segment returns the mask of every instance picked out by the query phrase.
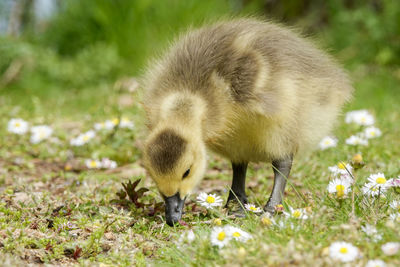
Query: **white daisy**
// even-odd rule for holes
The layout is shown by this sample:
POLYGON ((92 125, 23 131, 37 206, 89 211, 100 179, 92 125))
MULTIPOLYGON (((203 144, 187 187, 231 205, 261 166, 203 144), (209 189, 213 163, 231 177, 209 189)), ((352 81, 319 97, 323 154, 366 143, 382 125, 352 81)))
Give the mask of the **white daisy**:
POLYGON ((389 179, 388 184, 390 187, 400 187, 400 176, 397 178, 395 178, 389 179))
POLYGON ((345 122, 348 123, 353 123, 364 126, 370 126, 374 124, 375 122, 375 120, 373 116, 366 110, 355 110, 357 111, 352 111, 347 113, 346 115, 345 122))
POLYGON ((382 239, 382 235, 378 233, 378 230, 373 226, 369 224, 364 225, 366 226, 361 226, 361 230, 369 237, 375 242, 376 242, 382 239))
POLYGON ((121 121, 119 125, 120 128, 124 128, 133 129, 134 127, 134 123, 128 119, 124 117, 120 119, 122 120, 121 121))
POLYGON ((110 130, 117 126, 117 124, 118 126, 120 122, 119 118, 114 118, 110 120, 106 120, 105 123, 105 129, 110 130))
POLYGON ((102 168, 109 169, 115 169, 117 167, 117 163, 114 161, 107 158, 103 158, 101 161, 101 164, 102 168))
POLYGON ((388 182, 383 173, 378 173, 376 174, 371 174, 368 178, 368 180, 371 184, 372 183, 381 188, 386 187, 388 187, 388 182))
POLYGON ((350 191, 351 193, 351 184, 348 179, 343 179, 337 178, 329 182, 327 189, 330 194, 335 194, 337 198, 342 198, 346 196, 350 191))
POLYGON ((290 212, 283 212, 287 217, 297 219, 302 219, 304 220, 309 218, 305 209, 293 209, 293 208, 289 206, 289 208, 290 212))
POLYGON ((391 220, 393 220, 395 222, 399 222, 400 224, 400 212, 396 212, 398 213, 393 213, 389 215, 391 220))
POLYGON ((94 129, 97 131, 106 129, 106 127, 105 122, 101 122, 99 123, 95 123, 94 125, 94 129))
POLYGON ((82 139, 82 137, 81 139, 79 135, 77 138, 74 138, 70 140, 70 145, 75 146, 82 146, 84 143, 82 139))
POLYGON ((239 228, 232 226, 226 226, 225 229, 226 232, 229 237, 234 239, 238 241, 245 242, 252 237, 250 234, 244 231, 239 228))
POLYGON ((350 184, 354 184, 354 181, 351 175, 347 173, 348 174, 342 174, 337 177, 340 179, 345 180, 350 184))
POLYGON ((378 233, 376 235, 370 236, 370 237, 373 242, 377 242, 381 241, 383 237, 382 238, 382 234, 378 233))
POLYGON ((398 200, 394 200, 390 203, 390 207, 395 210, 399 212, 400 212, 400 201, 398 200))
POLYGON ((347 139, 346 139, 345 143, 349 145, 360 145, 367 146, 368 144, 368 140, 361 137, 359 136, 353 135, 351 136, 347 139))
POLYGON ((25 121, 21 119, 17 118, 12 118, 8 123, 7 129, 8 131, 9 132, 20 135, 24 134, 28 131, 29 127, 28 123, 25 121))
POLYGON ((115 126, 115 125, 111 120, 107 120, 103 123, 105 123, 105 129, 110 130, 112 130, 115 126))
POLYGON ((52 135, 53 131, 54 130, 50 127, 46 125, 39 125, 31 128, 31 132, 32 134, 30 139, 31 143, 36 144, 48 138, 52 135))
POLYGON ((326 136, 320 141, 319 146, 320 149, 323 150, 328 149, 326 148, 336 147, 337 145, 338 140, 336 138, 328 136, 326 136))
POLYGON ((42 139, 40 135, 31 135, 30 140, 31 143, 33 144, 37 144, 44 140, 45 139, 42 139))
POLYGON ((262 212, 262 209, 258 207, 257 207, 253 204, 248 204, 250 203, 244 205, 247 210, 252 212, 254 213, 258 213, 262 212))
POLYGON ((382 134, 380 129, 376 127, 372 126, 368 127, 364 130, 364 136, 368 139, 379 137, 382 135, 380 134, 382 134))
POLYGON ((293 230, 296 230, 300 228, 300 224, 298 224, 294 225, 292 221, 288 221, 288 220, 281 219, 281 221, 280 219, 276 225, 281 229, 291 228, 289 229, 293 230))
POLYGON ((190 242, 191 242, 195 239, 195 235, 193 231, 194 230, 189 230, 186 234, 186 239, 190 242))
POLYGON ((265 213, 261 216, 261 220, 260 218, 262 224, 266 226, 269 226, 276 225, 276 223, 274 219, 270 214, 271 213, 265 213))
POLYGON ((353 169, 352 166, 349 164, 347 164, 343 162, 339 162, 338 164, 334 166, 328 167, 329 171, 336 175, 348 175, 350 171, 351 174, 353 169))
POLYGON ((95 132, 92 130, 90 130, 82 134, 82 137, 85 142, 89 141, 90 140, 95 137, 95 132))
POLYGON ((207 208, 211 209, 214 207, 220 206, 222 205, 222 201, 221 197, 220 197, 215 194, 208 194, 204 192, 202 192, 197 198, 199 204, 207 208))
POLYGON ((90 159, 86 159, 88 160, 85 160, 85 166, 86 164, 87 168, 92 169, 98 169, 102 168, 101 162, 97 160, 90 159))
POLYGON ((376 227, 373 226, 369 224, 365 224, 365 226, 361 226, 361 230, 365 233, 367 234, 365 235, 371 236, 377 234, 378 232, 376 228, 376 227))
POLYGON ((178 242, 181 243, 185 241, 188 241, 190 243, 194 240, 196 236, 195 235, 193 231, 194 230, 190 230, 185 232, 184 232, 180 238, 178 242))
POLYGON ((214 227, 211 233, 211 241, 212 245, 217 246, 220 248, 224 247, 230 240, 231 238, 228 233, 227 233, 225 228, 219 227, 214 227))
POLYGON ((363 193, 366 195, 374 197, 377 196, 385 197, 385 193, 387 189, 387 187, 381 187, 375 184, 375 183, 365 183, 362 189, 363 193))
POLYGON ((400 249, 400 243, 398 242, 389 242, 387 243, 382 245, 381 248, 384 254, 390 256, 394 255, 398 253, 400 249))
POLYGON ((333 259, 338 260, 342 262, 349 262, 354 260, 359 256, 359 252, 358 248, 349 243, 345 242, 335 242, 330 245, 329 250, 330 257, 333 259))
POLYGON ((365 266, 366 267, 386 267, 386 263, 384 261, 377 259, 373 260, 369 260, 365 266))
POLYGON ((73 146, 81 146, 87 143, 92 139, 95 137, 95 132, 92 130, 90 130, 86 132, 73 139, 70 140, 70 144, 73 146))

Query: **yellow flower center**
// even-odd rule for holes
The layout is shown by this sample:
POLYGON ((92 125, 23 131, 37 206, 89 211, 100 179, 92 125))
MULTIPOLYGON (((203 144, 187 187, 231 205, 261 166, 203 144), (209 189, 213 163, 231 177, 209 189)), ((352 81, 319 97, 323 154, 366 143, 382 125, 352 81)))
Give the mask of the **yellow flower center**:
POLYGON ((20 127, 21 125, 18 121, 16 124, 15 122, 15 127, 20 127))
POLYGON ((361 154, 356 154, 353 156, 353 160, 352 158, 353 162, 354 162, 358 164, 362 162, 362 158, 361 154))
POLYGON ((64 168, 67 172, 68 171, 72 169, 72 166, 71 165, 67 163, 64 168))
POLYGON ((378 191, 378 187, 371 187, 371 189, 370 190, 374 192, 378 191))
POLYGON ((371 131, 370 134, 371 136, 375 136, 376 135, 375 131, 371 131))
POLYGON ((269 218, 263 217, 261 220, 263 224, 268 226, 272 225, 272 222, 269 218))
POLYGON ((235 237, 239 237, 242 235, 238 232, 234 232, 232 235, 235 237))
POLYGON ((292 214, 293 217, 295 218, 299 218, 301 216, 301 212, 299 210, 295 210, 292 214))
POLYGON ((326 145, 332 144, 331 143, 331 141, 329 140, 327 140, 323 143, 326 145))
POLYGON ((82 141, 86 141, 85 142, 89 140, 89 136, 85 135, 84 135, 82 139, 84 140, 82 141))
POLYGON ((362 117, 361 120, 361 122, 364 122, 362 123, 366 122, 366 117, 362 117))
POLYGON ((95 161, 91 161, 90 164, 91 167, 96 167, 97 166, 97 162, 95 161))
POLYGON ((344 170, 346 169, 346 167, 345 163, 341 162, 340 161, 337 165, 338 168, 344 170))
POLYGON ((211 196, 207 196, 206 201, 207 203, 211 203, 210 204, 215 202, 215 198, 211 196))
POLYGON ((115 125, 119 124, 119 119, 117 118, 113 118, 112 121, 113 124, 115 125))
POLYGON ((336 193, 337 197, 343 197, 344 195, 345 187, 343 185, 339 184, 340 185, 336 185, 336 193))
POLYGON ((223 241, 224 240, 226 236, 225 232, 220 232, 217 237, 217 238, 219 241, 223 241))
POLYGON ((383 177, 378 177, 376 180, 376 181, 378 184, 382 184, 386 183, 386 179, 383 177))
POLYGON ((339 252, 343 254, 346 254, 348 251, 349 250, 345 247, 341 247, 343 248, 340 248, 339 252))
POLYGON ((220 226, 222 223, 221 219, 217 218, 215 219, 214 219, 213 223, 216 225, 220 226))
POLYGON ((255 206, 251 206, 248 208, 252 211, 257 211, 257 208, 255 206))

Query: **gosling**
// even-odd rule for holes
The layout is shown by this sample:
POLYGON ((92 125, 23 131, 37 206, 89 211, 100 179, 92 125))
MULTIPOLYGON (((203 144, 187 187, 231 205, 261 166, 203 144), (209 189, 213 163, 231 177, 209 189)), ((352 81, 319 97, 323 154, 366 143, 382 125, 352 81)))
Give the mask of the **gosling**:
POLYGON ((162 58, 150 64, 144 80, 145 91, 144 102, 150 132, 144 146, 143 156, 144 164, 165 202, 166 221, 170 226, 181 219, 185 199, 202 179, 206 168, 206 148, 225 157, 231 161, 233 172, 232 184, 227 203, 235 199, 243 205, 247 202, 245 187, 246 170, 249 162, 272 162, 274 174, 273 190, 263 210, 272 214, 276 205, 281 204, 287 178, 290 172, 294 155, 314 146, 329 132, 343 104, 350 99, 353 89, 346 74, 333 59, 306 40, 290 30, 275 24, 254 19, 237 19, 221 22, 190 31, 179 38, 162 58))

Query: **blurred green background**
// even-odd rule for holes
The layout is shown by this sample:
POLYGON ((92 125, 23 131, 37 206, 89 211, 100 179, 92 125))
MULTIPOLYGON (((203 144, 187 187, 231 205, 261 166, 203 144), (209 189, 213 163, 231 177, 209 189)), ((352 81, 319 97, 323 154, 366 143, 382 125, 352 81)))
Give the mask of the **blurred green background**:
POLYGON ((116 81, 123 77, 135 77, 140 75, 147 60, 163 51, 178 33, 192 25, 196 26, 225 17, 251 15, 283 23, 301 29, 303 33, 313 39, 342 62, 354 78, 357 91, 356 97, 363 100, 354 102, 353 108, 371 105, 377 109, 386 107, 376 104, 384 102, 390 105, 397 96, 399 100, 400 54, 400 1, 388 0, 308 0, 302 1, 264 0, 83 0, 1 0, 0 5, 0 90, 2 104, 18 105, 28 112, 34 112, 40 105, 55 112, 62 108, 58 115, 80 116, 79 112, 98 112, 100 107, 107 104, 107 97, 116 81), (90 110, 94 104, 97 108, 90 110))

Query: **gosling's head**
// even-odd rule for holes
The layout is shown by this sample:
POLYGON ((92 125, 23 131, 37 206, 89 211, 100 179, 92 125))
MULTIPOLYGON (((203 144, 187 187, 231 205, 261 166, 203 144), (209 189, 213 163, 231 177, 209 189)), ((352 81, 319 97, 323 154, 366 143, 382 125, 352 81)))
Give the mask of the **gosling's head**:
POLYGON ((155 129, 150 135, 145 145, 144 154, 144 163, 150 175, 155 182, 159 191, 165 202, 166 222, 171 226, 181 219, 185 199, 204 176, 206 162, 205 147, 200 138, 195 134, 172 128, 164 128, 160 129, 155 129))

